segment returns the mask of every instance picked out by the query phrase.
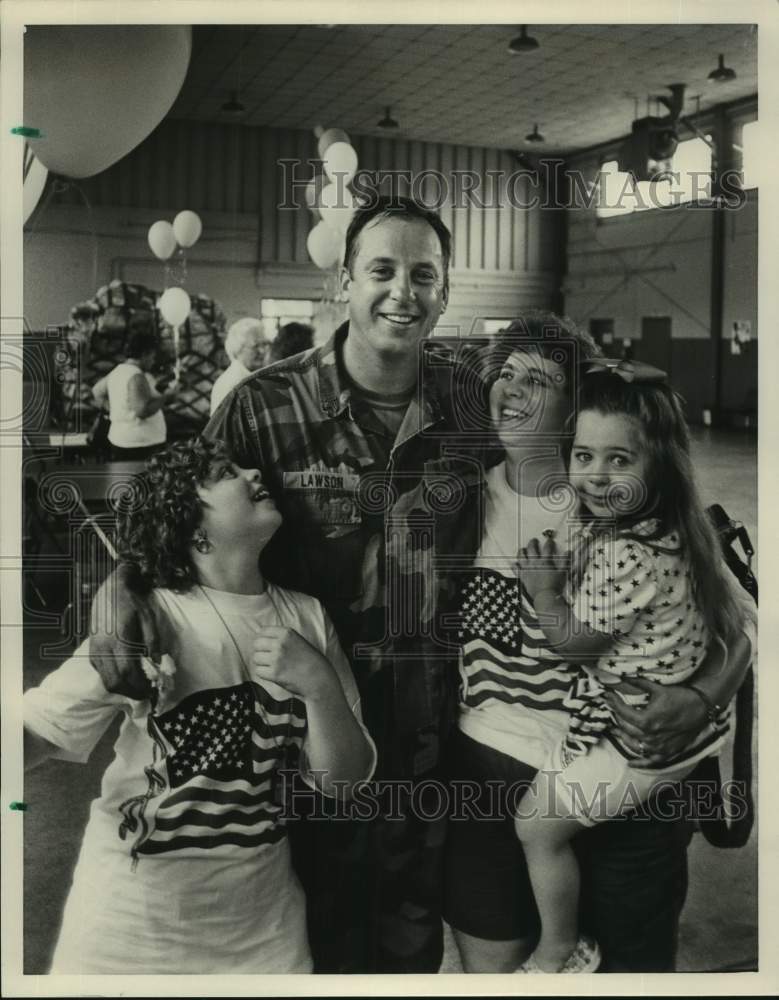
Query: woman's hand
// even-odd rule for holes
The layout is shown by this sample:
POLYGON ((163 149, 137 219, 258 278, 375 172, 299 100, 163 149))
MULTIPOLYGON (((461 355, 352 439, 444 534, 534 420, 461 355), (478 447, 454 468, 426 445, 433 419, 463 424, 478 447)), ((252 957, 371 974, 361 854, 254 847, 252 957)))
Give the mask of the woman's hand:
POLYGON ((260 629, 254 642, 252 658, 253 674, 258 680, 270 681, 308 701, 317 701, 333 693, 334 685, 340 687, 337 677, 329 661, 294 629, 281 626, 268 626, 260 629))
POLYGON ((558 594, 562 593, 566 580, 568 559, 566 554, 559 550, 551 532, 546 535, 542 544, 537 538, 531 539, 526 547, 519 550, 518 563, 522 585, 533 601, 541 591, 548 591, 558 594))
POLYGON ((635 693, 645 692, 649 697, 645 705, 635 707, 628 705, 614 692, 607 692, 604 697, 618 722, 613 732, 631 750, 639 755, 631 764, 637 766, 661 763, 690 744, 692 736, 708 724, 707 708, 698 694, 682 685, 663 685, 640 678, 631 678, 620 683, 620 689, 635 689, 635 693))

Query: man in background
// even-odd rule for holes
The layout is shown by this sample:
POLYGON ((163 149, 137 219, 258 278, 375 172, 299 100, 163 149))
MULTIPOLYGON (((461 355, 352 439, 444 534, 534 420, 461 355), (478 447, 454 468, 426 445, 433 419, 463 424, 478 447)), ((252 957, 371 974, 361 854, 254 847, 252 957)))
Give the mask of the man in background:
POLYGON ((216 380, 212 389, 209 414, 213 415, 221 402, 233 388, 244 379, 267 363, 270 344, 265 335, 262 322, 258 319, 247 317, 234 322, 230 327, 225 340, 225 349, 231 364, 216 380))

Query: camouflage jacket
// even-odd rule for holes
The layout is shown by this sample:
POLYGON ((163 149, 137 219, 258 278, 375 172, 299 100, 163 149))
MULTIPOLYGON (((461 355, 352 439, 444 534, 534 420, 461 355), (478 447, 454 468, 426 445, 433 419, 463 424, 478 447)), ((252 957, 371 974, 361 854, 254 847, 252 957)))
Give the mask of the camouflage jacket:
POLYGON ((479 486, 480 465, 466 455, 469 433, 461 400, 479 400, 478 381, 471 370, 455 361, 454 352, 432 340, 421 345, 419 385, 393 443, 384 426, 352 393, 340 359, 349 324, 342 325, 327 344, 262 369, 243 381, 214 414, 205 433, 226 442, 237 464, 258 467, 283 516, 283 524, 262 555, 262 569, 275 583, 316 596, 331 615, 361 692, 364 719, 379 748, 379 777, 419 776, 437 767, 441 743, 454 717, 456 685, 456 647, 446 641, 447 625, 439 623, 447 589, 446 560, 475 553, 478 542, 466 537, 454 538, 452 529, 479 486))

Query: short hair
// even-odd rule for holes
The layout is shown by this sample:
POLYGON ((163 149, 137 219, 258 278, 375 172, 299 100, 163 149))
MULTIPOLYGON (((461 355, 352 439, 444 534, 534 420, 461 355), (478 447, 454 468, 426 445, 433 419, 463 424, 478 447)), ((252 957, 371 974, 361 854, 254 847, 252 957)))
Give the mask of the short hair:
POLYGON ((290 322, 281 327, 271 346, 271 355, 274 361, 283 359, 305 351, 313 346, 313 328, 307 324, 296 322, 290 322))
POLYGON ((534 353, 542 357, 554 360, 564 369, 570 381, 575 381, 578 374, 576 367, 577 362, 602 355, 601 351, 589 333, 581 329, 570 319, 545 310, 533 308, 526 310, 523 314, 497 333, 491 340, 485 358, 484 378, 489 388, 495 381, 505 361, 515 352, 534 353))
POLYGON ((344 267, 351 275, 354 260, 358 247, 358 238, 363 229, 374 219, 400 218, 406 220, 420 220, 429 224, 438 237, 442 252, 444 275, 444 287, 448 290, 448 274, 451 255, 451 233, 438 213, 416 202, 412 199, 395 195, 379 195, 363 205, 358 205, 353 215, 345 236, 344 267))
POLYGON ((231 325, 227 333, 224 344, 225 353, 233 360, 250 338, 256 335, 264 336, 264 329, 262 321, 253 317, 245 317, 238 320, 231 325))
POLYGON ((203 506, 196 488, 205 484, 215 463, 230 460, 223 442, 196 437, 169 446, 149 459, 137 493, 129 497, 118 515, 118 546, 122 558, 132 565, 138 575, 141 589, 160 587, 181 591, 190 590, 197 582, 197 574, 190 550, 194 533, 202 520, 203 506))
POLYGON ((470 376, 471 407, 474 411, 483 413, 489 425, 489 436, 494 439, 484 456, 487 465, 493 464, 503 457, 504 449, 497 439, 488 417, 490 392, 508 358, 516 352, 549 359, 560 365, 568 379, 565 389, 570 412, 563 429, 564 436, 571 436, 575 426, 577 389, 579 378, 577 362, 601 355, 600 350, 590 335, 577 327, 573 321, 546 310, 533 308, 525 311, 517 318, 469 352, 468 366, 477 372, 478 377, 470 376))
POLYGON ((128 358, 138 358, 151 351, 158 351, 160 344, 159 338, 154 328, 152 318, 133 317, 128 326, 128 331, 125 343, 125 353, 128 358))

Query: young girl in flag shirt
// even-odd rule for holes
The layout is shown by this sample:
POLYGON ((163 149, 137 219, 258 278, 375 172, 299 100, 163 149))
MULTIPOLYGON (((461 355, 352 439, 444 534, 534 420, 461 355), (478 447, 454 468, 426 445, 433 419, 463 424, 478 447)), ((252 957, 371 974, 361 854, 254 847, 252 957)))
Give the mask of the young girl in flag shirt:
POLYGON ((89 660, 87 642, 25 698, 25 748, 28 767, 49 756, 84 762, 116 716, 122 717, 114 758, 104 774, 100 798, 93 802, 52 965, 52 973, 138 974, 283 973, 311 971, 304 896, 290 862, 279 771, 298 772, 308 784, 327 795, 348 795, 350 786, 371 776, 376 752, 361 722, 358 691, 329 619, 316 599, 274 586, 260 575, 257 558, 282 521, 257 472, 233 466, 221 445, 197 439, 156 456, 119 522, 120 551, 151 591, 150 602, 167 654, 159 664, 146 662, 151 691, 143 701, 108 693, 89 660))

